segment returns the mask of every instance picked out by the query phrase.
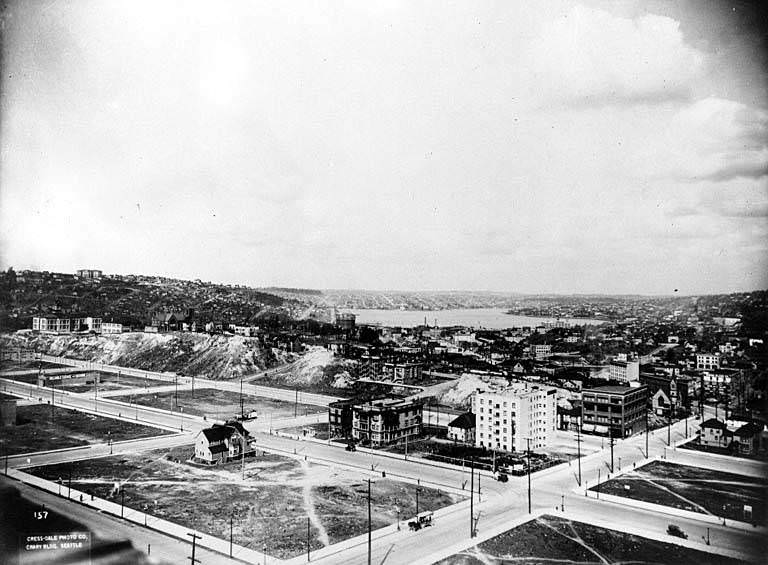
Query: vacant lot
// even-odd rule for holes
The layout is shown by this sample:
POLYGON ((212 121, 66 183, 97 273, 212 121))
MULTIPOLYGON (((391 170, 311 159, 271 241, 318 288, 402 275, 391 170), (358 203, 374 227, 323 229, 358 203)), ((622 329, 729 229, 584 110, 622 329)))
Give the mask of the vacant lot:
MULTIPOLYGON (((600 492, 705 514, 712 514, 729 519, 753 522, 760 524, 764 523, 766 511, 766 499, 768 492, 768 480, 659 461, 655 461, 600 485, 600 492), (744 516, 744 505, 752 506, 752 520, 744 516)), ((597 491, 596 486, 590 490, 597 491)))
POLYGON ((700 565, 704 564, 741 565, 741 561, 644 538, 612 530, 608 530, 583 523, 545 515, 438 562, 441 565, 500 565, 512 562, 525 565, 548 563, 621 563, 644 564, 673 563, 677 565, 700 565))
POLYGON ((101 443, 106 443, 109 439, 116 441, 156 436, 171 433, 160 429, 101 416, 97 416, 55 406, 39 405, 18 406, 16 425, 3 428, 0 438, 0 449, 11 455, 101 443))
MULTIPOLYGON (((168 391, 131 396, 133 403, 170 410, 178 410, 182 408, 185 413, 217 419, 225 419, 241 412, 240 397, 239 393, 214 389, 196 389, 194 393, 190 390, 179 390, 177 397, 175 391, 168 391)), ((243 409, 245 413, 255 409, 261 419, 292 417, 296 413, 300 415, 317 413, 327 411, 321 407, 274 400, 243 394, 243 409)), ((129 397, 111 397, 119 400, 127 401, 129 397)))
POLYGON ((138 388, 150 388, 160 386, 166 386, 173 383, 163 381, 143 378, 132 376, 94 371, 86 373, 91 384, 73 384, 67 383, 66 377, 56 384, 56 388, 78 393, 87 392, 92 392, 96 389, 98 392, 138 388), (97 374, 99 376, 100 382, 95 387, 92 382, 97 374))
MULTIPOLYGON (((734 457, 758 460, 764 461, 768 460, 768 453, 764 452, 758 454, 748 455, 732 451, 733 450, 727 448, 701 445, 699 438, 697 438, 683 445, 679 446, 682 449, 687 449, 691 450, 732 456, 734 457)), ((736 459, 734 464, 738 464, 738 459, 736 459)))
MULTIPOLYGON (((238 460, 223 466, 207 467, 186 462, 193 453, 191 448, 178 448, 168 451, 158 450, 140 454, 109 457, 72 463, 72 487, 99 497, 120 502, 115 485, 125 488, 125 506, 146 511, 150 514, 228 540, 231 516, 235 543, 259 549, 266 542, 268 553, 285 559, 306 551, 308 518, 310 525, 310 549, 317 549, 367 531, 367 483, 361 474, 308 463, 287 457, 258 453, 257 457, 245 459, 244 474, 238 460)), ((413 516, 416 512, 416 486, 378 478, 371 483, 372 527, 377 528, 396 522, 398 516, 413 516)), ((422 487, 419 492, 419 510, 435 509, 452 504, 457 497, 422 487)), ((69 463, 36 468, 29 472, 53 480, 69 474, 69 463)))
MULTIPOLYGON (((482 448, 453 442, 449 440, 425 439, 407 443, 408 456, 418 456, 427 459, 469 467, 472 461, 476 468, 490 470, 494 467, 507 467, 513 474, 527 472, 527 458, 525 453, 513 453, 495 452, 482 448)), ((560 463, 566 460, 540 453, 532 452, 530 457, 532 473, 560 463)), ((384 450, 399 453, 405 453, 406 449, 405 443, 385 447, 384 450)))

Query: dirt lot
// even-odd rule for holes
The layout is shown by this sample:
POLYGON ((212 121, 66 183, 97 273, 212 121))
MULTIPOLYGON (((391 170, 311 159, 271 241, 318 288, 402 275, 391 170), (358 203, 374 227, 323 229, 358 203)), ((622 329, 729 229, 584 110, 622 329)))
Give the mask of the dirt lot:
MULTIPOLYGON (((408 443, 408 455, 418 456, 423 458, 452 464, 470 466, 470 460, 474 460, 475 467, 490 470, 494 465, 504 467, 514 468, 521 472, 526 469, 527 462, 526 453, 508 453, 498 452, 494 453, 490 450, 443 440, 425 439, 408 443)), ((566 460, 539 453, 531 452, 531 464, 533 472, 558 464, 566 460)), ((405 443, 385 447, 386 451, 401 453, 405 453, 405 443)))
MULTIPOLYGON (((710 453, 733 456, 733 457, 751 459, 755 460, 768 461, 768 453, 766 452, 750 455, 739 453, 735 453, 728 449, 718 447, 701 445, 699 439, 697 438, 683 445, 679 446, 682 449, 686 449, 710 453)), ((736 465, 739 459, 735 459, 736 465)))
POLYGON ((499 565, 512 562, 525 565, 548 563, 623 563, 643 564, 674 563, 678 565, 701 565, 706 564, 739 565, 745 562, 611 530, 607 530, 583 523, 546 515, 524 524, 450 557, 439 561, 439 565, 499 565))
MULTIPOLYGON (((87 372, 90 380, 95 373, 99 375, 100 381, 97 386, 98 392, 136 388, 150 388, 158 386, 168 386, 168 382, 143 378, 132 376, 101 372, 87 372)), ((62 382, 56 384, 56 388, 78 393, 94 391, 94 384, 67 384, 64 379, 62 382)))
POLYGON ((659 461, 655 461, 600 485, 600 492, 639 500, 705 514, 711 514, 728 519, 753 522, 761 524, 765 521, 768 492, 768 480, 659 461), (745 520, 743 505, 752 505, 753 520, 745 520))
MULTIPOLYGON (((181 407, 186 413, 218 419, 225 419, 240 413, 240 393, 215 389, 196 389, 193 394, 191 390, 178 390, 178 404, 174 403, 176 392, 172 391, 135 395, 131 397, 133 402, 141 405, 176 410, 181 407)), ((276 418, 293 417, 295 409, 299 415, 310 414, 328 411, 321 407, 302 404, 297 404, 243 394, 243 408, 246 413, 252 410, 256 410, 260 418, 276 418)), ((129 397, 118 396, 112 398, 125 401, 129 401, 129 397)))
POLYGON ((303 426, 284 428, 280 430, 282 432, 304 436, 314 431, 314 437, 321 440, 327 440, 329 436, 327 423, 316 423, 303 426))
MULTIPOLYGON (((140 454, 108 457, 74 463, 72 469, 72 487, 116 502, 120 500, 114 485, 125 488, 125 505, 227 540, 232 515, 235 543, 259 549, 266 543, 267 553, 280 558, 287 558, 306 551, 307 517, 310 521, 310 547, 314 550, 367 531, 367 483, 360 473, 312 464, 286 457, 260 453, 245 460, 245 482, 242 478, 241 463, 236 461, 222 466, 208 467, 185 462, 192 454, 192 448, 186 447, 168 451, 158 450, 140 454)), ((372 482, 372 525, 377 528, 394 523, 398 517, 397 504, 402 517, 415 515, 416 486, 378 478, 372 482)), ((422 487, 419 494, 419 510, 435 509, 455 503, 457 497, 422 487)), ((29 471, 36 475, 55 480, 64 473, 69 473, 69 464, 40 467, 29 471)))
POLYGON ((27 453, 99 443, 106 443, 109 439, 116 441, 163 435, 170 433, 164 430, 110 418, 83 413, 78 411, 54 406, 53 411, 49 405, 17 406, 17 425, 3 428, 3 432, 0 436, 0 451, 10 454, 27 453))

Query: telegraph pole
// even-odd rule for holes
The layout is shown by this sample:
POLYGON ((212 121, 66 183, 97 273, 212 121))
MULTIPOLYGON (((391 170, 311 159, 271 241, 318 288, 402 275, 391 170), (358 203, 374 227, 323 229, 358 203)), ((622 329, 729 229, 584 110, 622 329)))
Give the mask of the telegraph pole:
POLYGON ((190 536, 192 539, 192 550, 191 557, 187 558, 191 560, 191 564, 193 565, 200 560, 195 558, 196 550, 196 540, 203 537, 195 533, 187 533, 187 536, 190 536))
POLYGON ((670 446, 671 444, 671 433, 672 411, 672 407, 670 404, 667 421, 668 420, 667 432, 668 431, 667 445, 670 446))
POLYGON ((294 414, 294 418, 298 417, 297 416, 298 395, 298 389, 295 389, 295 397, 294 414))
POLYGON ((307 516, 307 560, 309 563, 310 559, 310 518, 311 517, 307 516))
POLYGON ((371 538, 372 534, 371 519, 371 480, 372 479, 368 478, 368 565, 371 565, 371 538))
POLYGON ((527 444, 527 460, 528 482, 528 513, 531 514, 531 465, 530 458, 531 454, 530 447, 530 442, 531 438, 526 438, 527 444))
MULTIPOLYGON (((178 408, 178 374, 174 373, 175 389, 175 397, 174 397, 176 408, 178 408)), ((194 545, 194 540, 193 543, 194 545)))
POLYGON ((473 538, 474 536, 474 458, 470 459, 471 477, 470 500, 470 537, 473 538))
POLYGON ((645 448, 646 446, 645 452, 646 450, 645 457, 648 458, 649 456, 649 435, 648 414, 648 410, 646 405, 645 412, 645 448))
POLYGON ((578 484, 580 487, 582 482, 581 473, 581 460, 580 445, 582 441, 580 434, 580 426, 577 430, 577 453, 578 475, 578 484))
POLYGON ((609 439, 611 458, 611 472, 613 475, 614 471, 614 444, 615 440, 613 430, 613 428, 609 428, 610 437, 609 439))
POLYGON ((230 538, 229 553, 229 557, 232 558, 233 552, 233 518, 234 512, 232 512, 230 516, 230 538))

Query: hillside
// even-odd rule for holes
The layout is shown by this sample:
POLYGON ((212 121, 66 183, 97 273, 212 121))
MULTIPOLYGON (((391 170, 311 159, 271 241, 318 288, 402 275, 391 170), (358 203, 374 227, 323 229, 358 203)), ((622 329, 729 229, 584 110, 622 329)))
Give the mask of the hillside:
POLYGON ((31 317, 45 315, 65 317, 93 316, 139 328, 149 323, 153 311, 173 310, 181 312, 192 308, 198 323, 219 320, 237 324, 264 324, 272 314, 288 315, 297 303, 293 298, 284 299, 276 295, 243 286, 136 275, 110 275, 97 280, 83 280, 69 274, 26 271, 16 273, 10 270, 0 273, 0 329, 12 330, 31 328, 31 317))
POLYGON ((35 334, 30 331, 21 331, 11 334, 0 335, 0 348, 27 347, 43 353, 149 370, 179 372, 184 374, 215 379, 227 379, 253 373, 275 364, 276 360, 270 349, 263 348, 258 339, 235 336, 212 335, 186 332, 158 334, 135 332, 113 335, 59 335, 35 334))

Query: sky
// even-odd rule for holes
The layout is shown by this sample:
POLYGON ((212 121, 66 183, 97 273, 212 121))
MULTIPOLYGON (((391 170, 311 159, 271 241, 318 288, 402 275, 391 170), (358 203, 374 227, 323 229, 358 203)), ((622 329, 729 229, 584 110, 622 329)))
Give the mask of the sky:
POLYGON ((68 272, 87 267, 120 274, 153 274, 254 286, 434 290, 488 290, 533 293, 720 293, 768 288, 768 51, 761 3, 727 0, 487 2, 472 1, 224 2, 144 0, 7 1, 3 10, 0 153, 0 266, 68 272))

